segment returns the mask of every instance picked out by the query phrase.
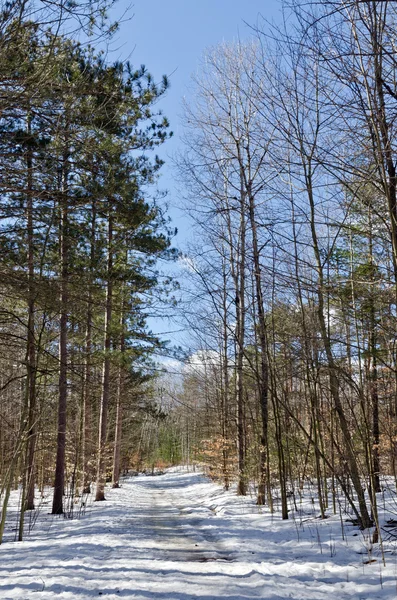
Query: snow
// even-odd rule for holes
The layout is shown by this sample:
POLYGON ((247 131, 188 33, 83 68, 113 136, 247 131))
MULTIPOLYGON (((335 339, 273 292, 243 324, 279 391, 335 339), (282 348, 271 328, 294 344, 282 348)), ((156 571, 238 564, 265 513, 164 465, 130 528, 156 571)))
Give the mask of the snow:
POLYGON ((334 597, 340 600, 395 600, 397 593, 397 555, 389 551, 385 568, 377 550, 358 529, 344 522, 344 537, 341 533, 341 520, 339 515, 320 521, 309 499, 286 521, 256 506, 253 498, 236 497, 232 491, 226 492, 200 474, 170 469, 164 475, 153 477, 142 475, 124 480, 120 489, 107 489, 105 502, 90 503, 81 519, 69 519, 48 515, 49 504, 42 507, 34 527, 24 542, 11 542, 16 517, 11 510, 7 531, 8 539, 0 548, 0 599, 77 600, 98 597, 114 600, 118 598, 141 600, 210 600, 221 599, 236 600, 263 599, 325 600, 334 597))

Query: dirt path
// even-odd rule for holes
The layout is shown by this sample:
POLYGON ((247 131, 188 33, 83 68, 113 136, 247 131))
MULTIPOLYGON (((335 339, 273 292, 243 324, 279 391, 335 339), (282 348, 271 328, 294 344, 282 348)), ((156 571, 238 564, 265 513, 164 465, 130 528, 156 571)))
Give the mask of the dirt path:
POLYGON ((161 477, 152 477, 144 484, 153 507, 149 511, 149 526, 153 527, 154 536, 158 538, 160 546, 159 551, 163 559, 187 562, 233 561, 238 559, 232 553, 225 548, 215 527, 212 527, 212 520, 215 516, 212 511, 203 507, 192 507, 177 494, 174 488, 170 488, 161 477))

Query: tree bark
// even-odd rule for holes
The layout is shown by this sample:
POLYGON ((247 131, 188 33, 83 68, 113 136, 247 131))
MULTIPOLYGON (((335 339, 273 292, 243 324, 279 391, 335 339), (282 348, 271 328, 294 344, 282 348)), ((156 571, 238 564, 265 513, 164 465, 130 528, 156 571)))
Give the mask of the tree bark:
POLYGON ((120 468, 121 447, 122 437, 123 397, 124 367, 123 360, 125 352, 125 327, 124 304, 124 299, 122 296, 120 319, 120 352, 121 354, 120 359, 121 363, 119 366, 116 406, 116 424, 115 431, 114 454, 113 464, 112 485, 113 488, 119 488, 120 468))
POLYGON ((108 229, 108 251, 107 274, 106 306, 105 315, 104 350, 103 374, 102 379, 102 391, 100 407, 98 450, 95 501, 105 501, 106 467, 106 458, 105 454, 107 435, 108 406, 109 402, 110 382, 110 363, 111 341, 111 325, 113 298, 113 283, 112 279, 113 273, 113 218, 109 202, 108 229))
MULTIPOLYGON (((63 155, 62 176, 62 184, 60 198, 60 312, 59 359, 59 379, 58 386, 59 392, 58 415, 57 447, 54 492, 52 510, 52 514, 63 514, 63 499, 65 479, 65 462, 68 384, 67 378, 68 372, 68 350, 67 346, 68 336, 67 332, 68 322, 68 310, 69 292, 68 287, 69 265, 69 210, 68 205, 69 151, 68 147, 63 155)), ((68 136, 66 136, 66 146, 68 146, 68 136)))

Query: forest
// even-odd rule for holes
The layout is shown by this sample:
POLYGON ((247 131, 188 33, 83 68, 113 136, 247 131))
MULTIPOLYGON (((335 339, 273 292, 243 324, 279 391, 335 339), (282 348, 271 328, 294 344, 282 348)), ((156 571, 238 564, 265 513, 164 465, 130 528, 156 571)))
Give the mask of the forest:
POLYGON ((183 138, 172 165, 186 217, 192 225, 193 237, 182 249, 174 246, 174 231, 158 181, 163 161, 156 152, 173 134, 160 104, 169 86, 167 78, 157 83, 146 69, 123 60, 109 61, 105 43, 117 29, 103 2, 25 2, 14 0, 2 3, 0 15, 0 337, 0 544, 3 538, 11 494, 19 490, 17 540, 22 540, 44 490, 52 488, 51 514, 73 517, 91 493, 97 502, 105 499, 108 487, 118 488, 122 473, 153 472, 182 463, 204 471, 240 497, 255 492, 256 503, 287 521, 291 503, 309 480, 314 489, 322 519, 339 512, 342 498, 360 529, 372 528, 374 544, 383 540, 378 515, 380 493, 388 486, 395 493, 397 482, 397 4, 391 1, 341 0, 283 2, 283 20, 275 26, 262 17, 252 26, 251 40, 220 44, 207 50, 193 79, 194 95, 184 103, 183 138), (186 344, 177 347, 152 330, 150 318, 166 315, 186 332, 186 344))

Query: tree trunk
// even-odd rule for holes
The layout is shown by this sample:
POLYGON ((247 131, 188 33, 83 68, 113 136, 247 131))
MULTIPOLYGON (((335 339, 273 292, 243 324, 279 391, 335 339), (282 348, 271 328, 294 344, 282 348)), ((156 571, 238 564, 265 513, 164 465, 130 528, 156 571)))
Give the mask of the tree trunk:
POLYGON ((125 328, 124 305, 124 298, 122 298, 121 306, 120 323, 121 332, 120 333, 120 349, 121 355, 120 359, 121 363, 119 367, 116 408, 116 423, 115 432, 114 453, 112 482, 112 488, 119 488, 120 466, 122 431, 122 423, 123 405, 122 407, 123 398, 124 366, 123 361, 125 350, 125 328))
POLYGON ((236 377, 237 399, 237 435, 238 457, 238 482, 237 491, 238 495, 246 495, 247 491, 245 456, 245 430, 244 407, 245 402, 244 395, 244 382, 243 377, 244 355, 245 333, 245 271, 246 239, 245 193, 242 188, 240 200, 240 219, 239 242, 237 272, 236 301, 236 315, 237 319, 236 344, 236 377))
POLYGON ((340 397, 339 383, 337 373, 337 366, 334 361, 330 339, 325 318, 324 287, 324 275, 317 235, 315 220, 315 209, 310 171, 311 165, 304 165, 305 169, 306 182, 311 214, 310 219, 313 247, 315 257, 318 280, 317 294, 318 300, 318 307, 317 312, 320 328, 321 336, 324 347, 328 365, 330 387, 330 391, 339 420, 344 441, 346 454, 346 458, 349 469, 349 473, 357 496, 359 506, 361 525, 364 529, 370 527, 372 523, 366 503, 352 441, 349 427, 340 397))
MULTIPOLYGON (((36 417, 36 356, 35 331, 35 294, 34 281, 35 277, 34 268, 34 233, 33 210, 33 158, 30 146, 27 153, 28 190, 27 203, 27 213, 26 217, 27 223, 28 249, 28 317, 26 362, 27 366, 27 380, 29 404, 28 427, 27 456, 27 494, 24 509, 33 511, 34 507, 35 478, 34 473, 34 461, 36 438, 36 429, 35 425, 36 417)), ((28 135, 31 136, 31 119, 29 116, 28 121, 28 135)), ((32 142, 29 138, 28 143, 32 142)))
POLYGON ((90 464, 93 452, 92 443, 92 412, 90 388, 91 386, 91 357, 92 347, 93 293, 92 289, 93 279, 93 274, 95 266, 95 242, 96 220, 96 204, 94 200, 92 204, 92 210, 90 250, 90 273, 88 285, 85 343, 84 372, 83 377, 82 402, 82 461, 82 492, 86 494, 91 492, 92 468, 90 464))
POLYGON ((57 447, 55 476, 52 514, 63 514, 63 500, 65 477, 66 424, 67 420, 67 402, 68 384, 67 380, 68 368, 67 330, 68 322, 68 303, 69 299, 68 286, 69 260, 69 236, 68 183, 69 169, 68 165, 69 153, 68 148, 63 156, 61 198, 60 206, 60 309, 59 362, 59 380, 58 385, 59 393, 58 416, 57 447))
POLYGON ((266 492, 267 465, 268 431, 268 396, 269 380, 267 354, 268 350, 267 345, 267 336, 265 314, 262 289, 262 282, 260 256, 259 246, 255 213, 255 199, 249 191, 249 211, 250 223, 252 234, 253 256, 255 276, 255 284, 260 350, 260 373, 258 373, 259 400, 261 412, 261 422, 262 426, 261 439, 260 466, 260 479, 258 489, 257 504, 262 506, 265 502, 266 492))
POLYGON ((113 267, 113 220, 110 203, 109 204, 108 227, 108 253, 107 276, 106 304, 105 317, 104 350, 103 375, 102 378, 102 391, 100 407, 99 429, 98 450, 95 501, 101 501, 105 500, 106 469, 106 458, 105 454, 107 435, 107 426, 110 383, 110 363, 111 341, 112 298, 113 288, 112 275, 113 267))

